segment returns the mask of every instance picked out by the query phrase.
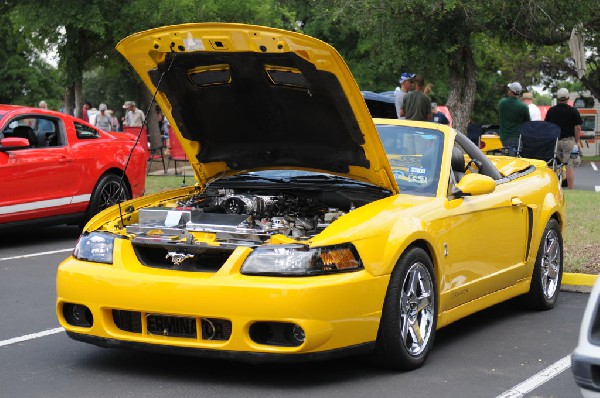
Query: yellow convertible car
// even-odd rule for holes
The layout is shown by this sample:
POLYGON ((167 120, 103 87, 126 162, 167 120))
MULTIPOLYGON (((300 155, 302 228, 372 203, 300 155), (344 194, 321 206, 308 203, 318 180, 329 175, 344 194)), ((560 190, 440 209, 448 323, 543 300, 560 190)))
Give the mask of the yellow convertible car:
POLYGON ((210 23, 164 27, 135 34, 122 40, 117 47, 145 82, 168 117, 191 162, 198 184, 135 199, 107 209, 88 221, 72 255, 58 267, 56 309, 59 321, 73 339, 101 346, 168 351, 253 361, 311 360, 365 352, 384 367, 409 370, 422 365, 432 348, 436 330, 467 315, 513 297, 523 296, 523 303, 542 310, 553 307, 559 294, 563 264, 564 197, 555 173, 542 161, 486 156, 465 136, 442 124, 371 118, 358 87, 342 58, 330 45, 302 34, 258 26, 210 23))

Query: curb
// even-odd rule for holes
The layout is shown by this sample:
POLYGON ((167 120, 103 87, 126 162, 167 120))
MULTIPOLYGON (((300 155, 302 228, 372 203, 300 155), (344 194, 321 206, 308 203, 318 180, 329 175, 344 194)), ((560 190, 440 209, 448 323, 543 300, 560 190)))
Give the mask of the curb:
POLYGON ((596 281, 598 275, 575 273, 563 273, 561 290, 573 292, 590 293, 592 288, 596 281))

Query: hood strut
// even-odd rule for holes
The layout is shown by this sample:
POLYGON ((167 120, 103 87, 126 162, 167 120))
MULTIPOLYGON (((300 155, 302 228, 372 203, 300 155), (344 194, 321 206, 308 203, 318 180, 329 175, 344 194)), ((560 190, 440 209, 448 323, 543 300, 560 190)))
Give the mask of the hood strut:
MULTIPOLYGON (((170 71, 174 61, 177 56, 177 53, 174 53, 168 68, 165 69, 161 75, 154 92, 151 100, 145 113, 144 120, 137 135, 135 142, 130 151, 122 174, 119 185, 122 190, 123 182, 133 151, 138 144, 144 127, 147 123, 149 113, 155 101, 156 96, 158 92, 162 81, 165 75, 170 71)), ((120 218, 122 227, 124 227, 123 214, 122 216, 121 200, 116 204, 118 204, 120 218)))

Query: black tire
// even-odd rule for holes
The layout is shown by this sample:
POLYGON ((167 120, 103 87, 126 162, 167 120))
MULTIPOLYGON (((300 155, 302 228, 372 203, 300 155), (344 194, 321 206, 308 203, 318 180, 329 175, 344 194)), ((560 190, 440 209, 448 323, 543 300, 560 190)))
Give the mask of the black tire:
POLYGON ((437 323, 438 305, 437 287, 433 270, 433 265, 427 253, 419 247, 410 247, 403 254, 392 272, 385 299, 375 349, 372 356, 377 365, 396 370, 411 370, 422 366, 428 356, 434 341, 437 323), (413 337, 421 334, 421 342, 413 337), (416 288, 411 294, 411 287, 416 288))
POLYGON ((560 290, 563 271, 563 242, 559 224, 555 219, 550 219, 547 224, 543 233, 537 255, 535 264, 532 275, 530 290, 525 297, 527 305, 533 309, 542 310, 547 310, 553 308, 557 300, 560 290))
POLYGON ((126 182, 121 180, 121 177, 114 174, 105 174, 100 179, 93 190, 86 214, 86 222, 99 212, 119 202, 131 199, 131 192, 126 182))

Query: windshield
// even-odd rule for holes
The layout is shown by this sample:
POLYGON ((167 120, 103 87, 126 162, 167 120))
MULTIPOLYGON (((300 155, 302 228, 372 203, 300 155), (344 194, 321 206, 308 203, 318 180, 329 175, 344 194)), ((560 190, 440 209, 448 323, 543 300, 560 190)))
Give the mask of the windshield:
POLYGON ((444 136, 441 132, 431 129, 392 125, 376 125, 393 172, 401 193, 422 196, 436 196, 440 171, 441 156, 443 151, 444 136))

